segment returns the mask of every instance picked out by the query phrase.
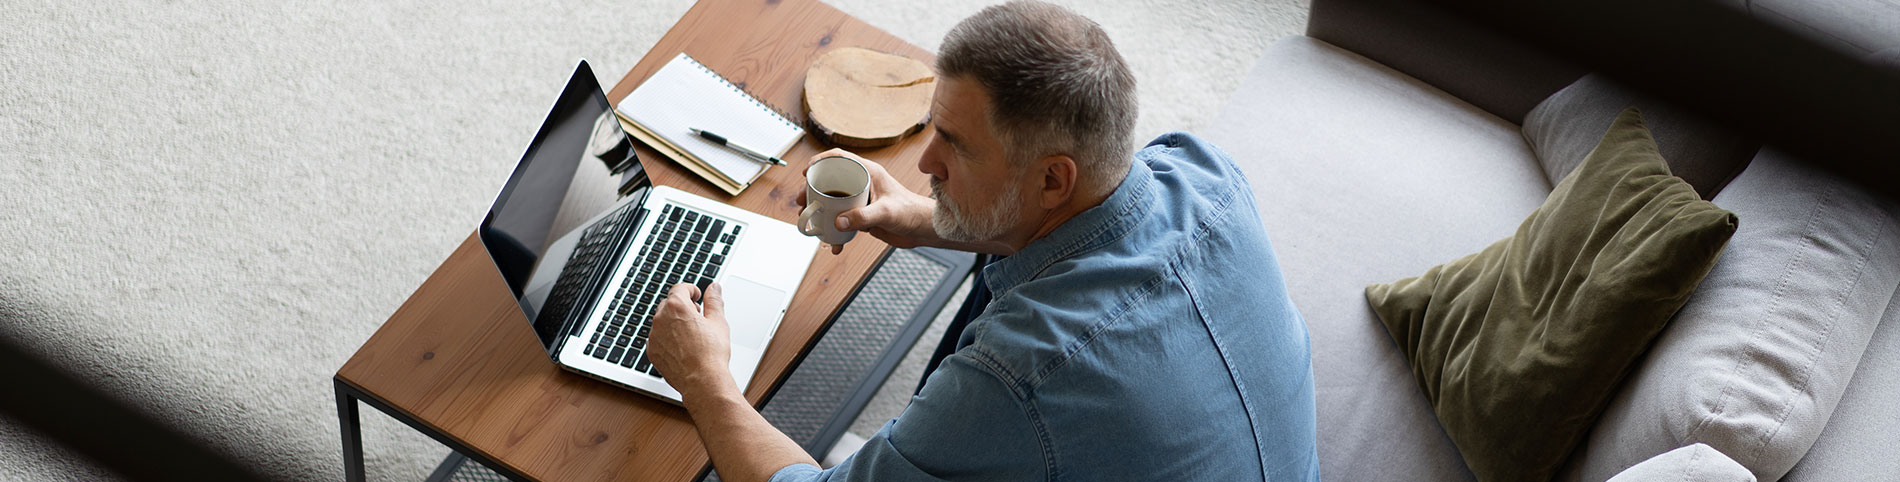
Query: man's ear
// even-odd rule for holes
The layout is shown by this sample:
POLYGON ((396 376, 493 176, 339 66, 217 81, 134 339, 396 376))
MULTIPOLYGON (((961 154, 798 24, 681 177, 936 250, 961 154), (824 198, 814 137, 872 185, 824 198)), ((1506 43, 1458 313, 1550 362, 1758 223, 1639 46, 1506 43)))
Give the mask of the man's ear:
POLYGON ((1078 173, 1075 161, 1070 156, 1058 154, 1042 158, 1037 163, 1037 170, 1042 176, 1037 193, 1039 206, 1045 209, 1053 209, 1066 204, 1074 196, 1078 179, 1078 173))

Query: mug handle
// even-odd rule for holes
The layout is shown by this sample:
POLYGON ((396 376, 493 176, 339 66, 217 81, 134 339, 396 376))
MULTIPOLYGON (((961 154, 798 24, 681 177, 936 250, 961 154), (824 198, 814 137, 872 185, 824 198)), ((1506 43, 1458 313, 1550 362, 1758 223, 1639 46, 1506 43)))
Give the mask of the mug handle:
POLYGON ((801 233, 807 236, 819 236, 823 233, 812 225, 812 218, 819 205, 818 203, 808 203, 801 213, 798 219, 797 227, 801 233))

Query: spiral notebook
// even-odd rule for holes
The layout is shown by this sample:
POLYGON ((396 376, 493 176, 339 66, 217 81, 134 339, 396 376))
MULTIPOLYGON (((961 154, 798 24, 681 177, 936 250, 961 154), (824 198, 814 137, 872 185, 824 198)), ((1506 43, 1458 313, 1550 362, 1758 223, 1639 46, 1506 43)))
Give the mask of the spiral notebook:
POLYGON ((682 52, 672 59, 632 91, 616 108, 629 134, 712 183, 730 195, 736 195, 760 176, 769 167, 689 133, 692 128, 715 132, 728 138, 730 142, 781 157, 805 133, 797 124, 682 52))

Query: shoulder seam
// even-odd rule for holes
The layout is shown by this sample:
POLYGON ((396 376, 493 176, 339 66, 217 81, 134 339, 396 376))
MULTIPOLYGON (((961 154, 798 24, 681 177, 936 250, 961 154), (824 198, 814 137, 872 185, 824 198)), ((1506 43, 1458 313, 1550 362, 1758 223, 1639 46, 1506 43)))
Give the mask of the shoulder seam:
POLYGON ((1123 321, 1135 305, 1153 296, 1156 291, 1170 277, 1166 272, 1142 283, 1141 288, 1119 302, 1111 311, 1104 313, 1103 321, 1090 326, 1087 331, 1063 346, 1059 357, 1034 370, 1038 383, 1046 383, 1059 370, 1079 353, 1090 346, 1107 328, 1123 321))

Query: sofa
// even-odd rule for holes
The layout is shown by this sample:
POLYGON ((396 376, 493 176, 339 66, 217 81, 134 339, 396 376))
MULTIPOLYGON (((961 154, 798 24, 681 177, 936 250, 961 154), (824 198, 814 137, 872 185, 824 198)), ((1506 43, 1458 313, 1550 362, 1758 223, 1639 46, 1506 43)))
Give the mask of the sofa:
MULTIPOLYGON (((1475 478, 1438 422, 1406 359, 1365 301, 1364 287, 1412 276, 1508 237, 1565 174, 1554 138, 1602 135, 1602 125, 1564 117, 1595 101, 1597 111, 1642 103, 1665 157, 1742 156, 1728 169, 1697 168, 1699 194, 1738 216, 1739 227, 1714 268, 1629 374, 1557 478, 1568 480, 1720 480, 1696 477, 1697 464, 1735 470, 1701 472, 1765 480, 1900 480, 1900 245, 1900 205, 1769 144, 1741 148, 1716 124, 1663 102, 1608 86, 1588 70, 1444 12, 1411 3, 1370 0, 1314 0, 1306 35, 1284 38, 1269 48, 1211 126, 1199 132, 1231 155, 1249 179, 1293 298, 1309 328, 1315 376, 1321 473, 1328 480, 1467 480, 1475 478), (1673 464, 1671 471, 1638 465, 1673 464)), ((1900 3, 1875 0, 1758 0, 1728 2, 1733 7, 1855 55, 1892 59, 1900 49, 1900 3)))

